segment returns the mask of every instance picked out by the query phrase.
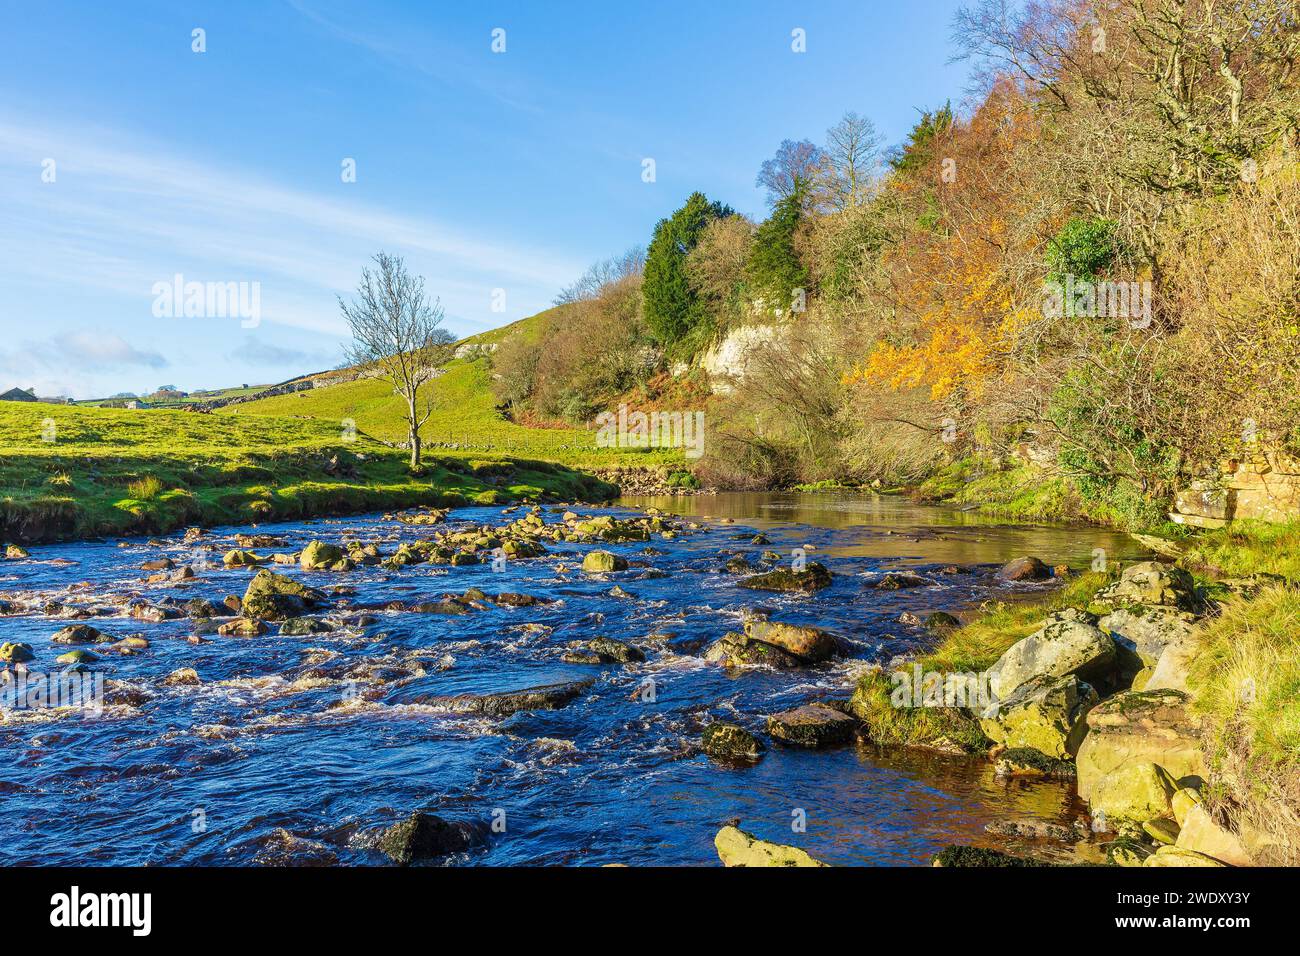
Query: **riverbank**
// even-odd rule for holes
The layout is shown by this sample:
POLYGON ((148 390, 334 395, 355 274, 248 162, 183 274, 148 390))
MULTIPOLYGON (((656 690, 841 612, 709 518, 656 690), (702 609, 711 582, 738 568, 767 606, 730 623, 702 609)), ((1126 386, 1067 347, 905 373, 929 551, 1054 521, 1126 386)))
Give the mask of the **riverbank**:
POLYGON ((925 652, 862 676, 850 705, 867 738, 883 745, 982 755, 1007 776, 1071 778, 1090 809, 1092 830, 1108 835, 1108 860, 1121 865, 1294 865, 1300 858, 1300 637, 1300 592, 1294 579, 1297 527, 1243 525, 1202 535, 1175 564, 1145 563, 1071 578, 1053 595, 1035 604, 992 607, 963 627, 946 632, 925 652), (912 669, 931 680, 932 698, 899 702, 894 674, 912 669), (965 707, 965 682, 971 674, 989 675, 993 701, 965 707))
POLYGON ((24 545, 114 535, 157 534, 191 525, 236 524, 351 514, 422 506, 446 507, 539 500, 606 501, 617 493, 615 486, 561 464, 509 457, 429 456, 421 474, 411 474, 404 454, 367 437, 321 421, 209 415, 169 410, 137 411, 0 403, 0 543, 24 545))

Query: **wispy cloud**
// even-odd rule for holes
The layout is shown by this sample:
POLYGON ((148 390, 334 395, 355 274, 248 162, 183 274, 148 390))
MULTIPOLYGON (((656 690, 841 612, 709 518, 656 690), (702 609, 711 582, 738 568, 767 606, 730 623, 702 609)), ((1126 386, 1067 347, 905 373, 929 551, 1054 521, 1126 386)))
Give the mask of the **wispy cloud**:
POLYGON ((137 347, 118 335, 89 329, 79 329, 42 339, 26 341, 11 349, 0 349, 0 392, 16 385, 20 387, 35 386, 39 394, 84 396, 78 381, 82 376, 99 372, 130 372, 142 370, 156 370, 168 367, 169 361, 156 351, 137 347))

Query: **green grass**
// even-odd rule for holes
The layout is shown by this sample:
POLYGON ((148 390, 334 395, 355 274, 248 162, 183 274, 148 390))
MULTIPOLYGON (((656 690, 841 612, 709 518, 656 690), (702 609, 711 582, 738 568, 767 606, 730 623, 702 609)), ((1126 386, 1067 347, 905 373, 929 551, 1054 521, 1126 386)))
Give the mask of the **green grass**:
POLYGON ((1192 540, 1183 562, 1190 567, 1200 566, 1221 576, 1234 577, 1258 574, 1275 574, 1292 581, 1300 582, 1300 521, 1272 525, 1256 521, 1238 521, 1225 528, 1204 532, 1192 540))
POLYGON ((609 485, 558 464, 499 456, 478 455, 479 460, 433 454, 421 476, 409 474, 406 455, 364 438, 345 443, 336 423, 258 416, 218 416, 166 410, 125 410, 0 402, 0 540, 37 541, 117 534, 158 533, 192 524, 230 524, 430 505, 458 505, 550 497, 566 500, 597 500, 613 492, 609 485), (331 458, 345 466, 331 475, 331 458))
MULTIPOLYGON (((573 428, 528 428, 509 421, 498 411, 491 389, 488 360, 479 359, 448 362, 445 373, 429 384, 435 403, 434 414, 422 430, 425 447, 433 452, 455 456, 494 454, 516 455, 559 462, 577 467, 654 467, 685 463, 681 449, 625 448, 603 448, 596 445, 596 431, 573 428)), ((381 441, 395 443, 405 441, 404 403, 383 379, 362 379, 351 382, 244 403, 217 411, 219 416, 246 422, 269 416, 285 419, 315 420, 339 432, 343 421, 351 418, 361 432, 381 441)))
POLYGON ((1273 584, 1252 597, 1236 597, 1200 629, 1198 647, 1188 674, 1194 709, 1204 718, 1204 737, 1216 784, 1212 796, 1231 803, 1237 820, 1271 837, 1278 844, 1290 846, 1276 862, 1300 863, 1300 589, 1273 584))

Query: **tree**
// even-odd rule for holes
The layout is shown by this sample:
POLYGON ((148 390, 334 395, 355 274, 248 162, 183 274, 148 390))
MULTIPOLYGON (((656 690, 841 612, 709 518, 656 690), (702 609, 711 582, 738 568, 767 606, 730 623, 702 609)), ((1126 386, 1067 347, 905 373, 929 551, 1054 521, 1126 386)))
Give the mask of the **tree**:
POLYGON ((595 263, 573 284, 564 288, 554 300, 555 305, 566 305, 599 297, 606 288, 632 276, 640 276, 645 269, 646 249, 639 245, 631 248, 624 253, 595 263))
POLYGON ((880 160, 881 136, 870 119, 849 110, 839 122, 828 130, 822 177, 830 203, 837 209, 856 207, 868 196, 880 160))
POLYGON ((763 162, 756 180, 756 186, 764 188, 767 192, 767 203, 772 206, 793 192, 798 182, 810 183, 819 176, 827 160, 825 152, 808 140, 792 141, 787 139, 782 142, 773 157, 763 162))
POLYGON ((661 220, 656 226, 646 258, 643 289, 645 320, 656 340, 667 349, 673 347, 705 318, 703 309, 690 285, 686 267, 687 256, 695 248, 705 229, 712 221, 734 214, 733 210, 719 202, 710 202, 701 192, 695 192, 671 217, 661 220))
POLYGON ((762 296, 768 306, 778 311, 792 310, 802 307, 796 304, 796 297, 807 288, 808 274, 795 247, 795 239, 803 214, 803 208, 808 187, 801 181, 791 193, 777 203, 771 215, 756 231, 746 268, 750 289, 762 296))
POLYGON ((412 470, 419 469, 421 460, 421 429, 433 412, 433 399, 430 389, 420 390, 435 376, 436 364, 432 351, 440 342, 443 311, 437 298, 431 304, 425 293, 424 278, 410 275, 401 257, 380 252, 374 258, 377 269, 363 268, 355 299, 349 304, 339 297, 339 305, 353 335, 353 344, 344 347, 350 364, 361 366, 373 366, 391 381, 395 392, 405 400, 412 470))

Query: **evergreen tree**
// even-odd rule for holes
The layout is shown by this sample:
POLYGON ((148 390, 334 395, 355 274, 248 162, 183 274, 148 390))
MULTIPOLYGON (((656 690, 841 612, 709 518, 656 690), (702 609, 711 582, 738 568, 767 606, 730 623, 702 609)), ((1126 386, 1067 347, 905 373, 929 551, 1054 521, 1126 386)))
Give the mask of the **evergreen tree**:
POLYGON ((798 290, 807 290, 808 274, 795 249, 795 236, 801 221, 809 184, 801 179, 790 194, 777 202, 771 215, 757 230, 746 270, 751 289, 763 298, 769 309, 786 311, 803 306, 797 302, 798 290))
POLYGON ((655 338, 665 348, 670 349, 706 318, 704 310, 689 285, 685 260, 710 222, 733 214, 733 210, 719 202, 710 202, 701 192, 694 192, 674 215, 657 223, 646 257, 643 279, 644 313, 647 324, 655 338))

